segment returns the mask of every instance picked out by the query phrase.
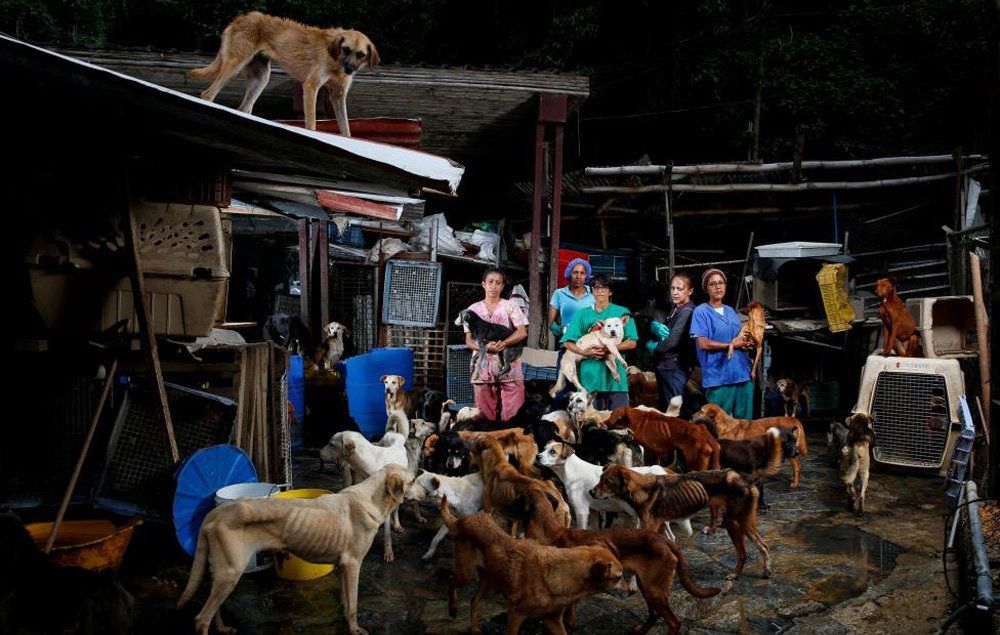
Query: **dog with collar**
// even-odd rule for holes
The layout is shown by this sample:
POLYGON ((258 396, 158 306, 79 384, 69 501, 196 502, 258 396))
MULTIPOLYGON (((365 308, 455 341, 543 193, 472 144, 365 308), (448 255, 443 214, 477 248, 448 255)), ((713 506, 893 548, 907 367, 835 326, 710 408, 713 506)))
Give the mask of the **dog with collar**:
POLYGON ((320 29, 283 18, 253 12, 237 17, 224 29, 218 54, 209 66, 189 71, 189 76, 198 79, 209 79, 213 82, 200 96, 207 101, 213 101, 225 85, 242 70, 247 78, 245 95, 238 109, 249 114, 269 81, 271 60, 275 61, 295 80, 302 84, 305 125, 308 130, 316 130, 316 108, 319 89, 325 86, 342 135, 351 136, 346 107, 346 99, 356 71, 365 68, 372 68, 380 62, 378 52, 368 37, 360 31, 336 28, 320 29))

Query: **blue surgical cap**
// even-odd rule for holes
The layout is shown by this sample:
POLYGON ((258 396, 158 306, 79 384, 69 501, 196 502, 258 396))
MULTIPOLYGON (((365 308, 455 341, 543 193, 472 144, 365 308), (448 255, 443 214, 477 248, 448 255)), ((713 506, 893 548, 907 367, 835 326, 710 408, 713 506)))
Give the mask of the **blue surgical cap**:
POLYGON ((577 265, 581 265, 584 267, 586 274, 586 278, 585 282, 589 282, 592 274, 591 266, 589 262, 582 258, 573 258, 567 265, 564 271, 564 279, 568 281, 570 280, 572 271, 577 265))

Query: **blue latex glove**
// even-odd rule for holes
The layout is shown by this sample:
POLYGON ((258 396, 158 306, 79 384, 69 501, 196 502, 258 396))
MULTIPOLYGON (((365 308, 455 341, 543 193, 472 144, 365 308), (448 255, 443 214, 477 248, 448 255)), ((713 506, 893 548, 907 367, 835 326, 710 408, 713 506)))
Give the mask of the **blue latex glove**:
POLYGON ((650 353, 655 353, 656 348, 658 344, 658 342, 654 340, 648 340, 645 345, 646 350, 650 353))
POLYGON ((650 328, 651 332, 661 340, 665 339, 669 336, 670 330, 667 326, 657 321, 653 320, 650 324, 650 328))
POLYGON ((549 330, 557 337, 561 337, 563 334, 563 330, 561 325, 554 321, 549 324, 549 330))

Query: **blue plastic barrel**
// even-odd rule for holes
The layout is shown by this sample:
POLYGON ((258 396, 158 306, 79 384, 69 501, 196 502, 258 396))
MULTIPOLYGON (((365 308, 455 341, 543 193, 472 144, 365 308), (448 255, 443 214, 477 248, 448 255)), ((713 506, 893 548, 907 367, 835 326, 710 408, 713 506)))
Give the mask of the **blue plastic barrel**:
POLYGON ((288 373, 288 398, 292 405, 296 420, 295 424, 291 426, 291 446, 296 448, 302 446, 303 440, 302 432, 305 413, 304 372, 304 365, 303 358, 299 355, 291 355, 288 373))
POLYGON ((377 348, 365 354, 348 358, 345 363, 346 369, 345 379, 349 413, 353 417, 362 433, 369 439, 380 438, 385 431, 386 417, 384 395, 384 386, 380 380, 382 375, 400 375, 407 379, 404 388, 411 389, 413 382, 413 350, 406 348, 377 348))

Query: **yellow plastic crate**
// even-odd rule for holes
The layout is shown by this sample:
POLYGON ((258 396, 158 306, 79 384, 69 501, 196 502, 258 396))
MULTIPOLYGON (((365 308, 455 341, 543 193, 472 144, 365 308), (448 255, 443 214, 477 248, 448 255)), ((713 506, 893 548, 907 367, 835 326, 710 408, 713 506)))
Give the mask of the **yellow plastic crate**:
POLYGON ((855 317, 855 313, 848 296, 846 283, 847 277, 847 268, 845 264, 825 263, 816 277, 822 297, 830 331, 835 333, 849 330, 855 317))

